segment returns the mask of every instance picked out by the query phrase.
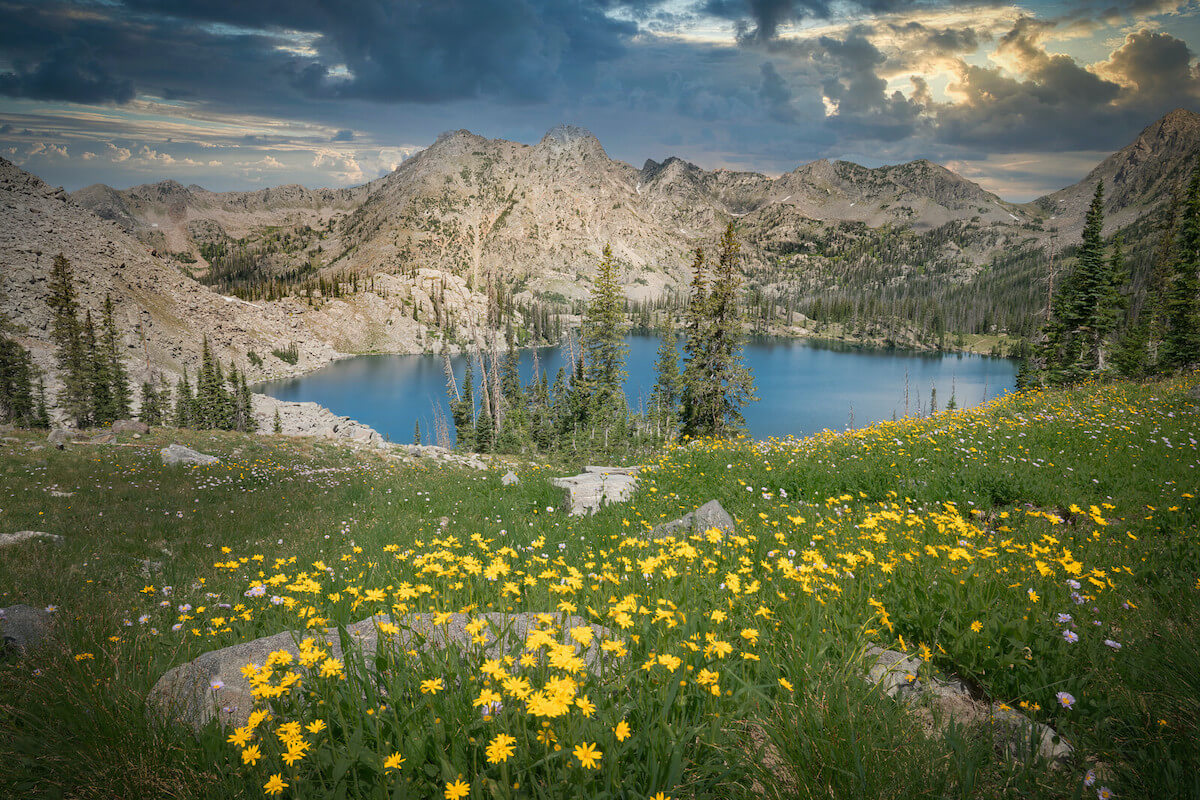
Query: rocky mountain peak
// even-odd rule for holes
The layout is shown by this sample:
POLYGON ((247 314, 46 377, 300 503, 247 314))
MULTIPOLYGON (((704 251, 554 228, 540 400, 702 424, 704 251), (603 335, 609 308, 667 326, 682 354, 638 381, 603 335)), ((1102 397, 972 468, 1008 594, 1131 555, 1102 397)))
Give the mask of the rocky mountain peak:
POLYGON ((597 138, 587 129, 577 126, 566 124, 559 124, 548 130, 534 149, 541 151, 545 151, 556 155, 568 152, 600 155, 607 159, 607 154, 597 138))

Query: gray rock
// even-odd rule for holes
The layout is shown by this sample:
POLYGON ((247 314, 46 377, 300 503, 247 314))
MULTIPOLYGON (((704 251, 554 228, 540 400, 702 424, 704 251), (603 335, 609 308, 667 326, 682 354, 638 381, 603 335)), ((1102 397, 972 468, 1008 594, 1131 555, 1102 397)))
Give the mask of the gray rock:
POLYGON ((866 678, 869 683, 880 686, 887 695, 894 698, 905 700, 921 695, 926 689, 919 677, 921 660, 893 650, 886 650, 872 646, 865 653, 869 665, 866 678))
POLYGON ((636 488, 637 481, 636 474, 638 467, 609 467, 587 466, 584 473, 575 476, 553 479, 552 484, 567 491, 565 500, 569 515, 577 516, 594 513, 604 504, 622 502, 629 500, 636 488))
POLYGON ((47 437, 47 441, 52 445, 58 449, 64 449, 66 443, 71 442, 71 433, 65 429, 59 428, 52 429, 47 437))
POLYGON ((138 420, 118 420, 112 424, 111 429, 113 433, 125 433, 144 434, 148 433, 150 429, 149 425, 142 421, 138 420))
POLYGON ((1005 754, 1015 760, 1021 760, 1033 753, 1045 759, 1055 766, 1065 766, 1074 751, 1072 745, 1049 726, 1032 720, 1013 709, 994 705, 991 719, 993 730, 998 736, 998 743, 1005 754))
POLYGON ((657 526, 649 533, 649 538, 659 538, 679 532, 699 533, 714 528, 725 533, 731 533, 735 527, 735 523, 732 517, 723 508, 717 500, 711 500, 694 511, 687 514, 678 519, 657 526))
POLYGON ((1009 758, 1019 760, 1034 752, 1055 766, 1065 765, 1073 752, 1072 746, 1049 726, 1039 723, 1008 707, 975 699, 966 685, 960 681, 926 673, 925 679, 921 677, 922 660, 907 654, 872 646, 866 652, 867 673, 865 677, 869 683, 880 686, 887 695, 903 702, 927 701, 946 715, 966 722, 982 721, 989 726, 1001 751, 1009 758))
POLYGON ((6 547, 29 541, 41 540, 57 544, 61 544, 63 540, 62 536, 45 532, 25 530, 9 534, 0 534, 0 548, 6 547))
POLYGON ((208 465, 221 463, 217 457, 199 452, 178 444, 171 444, 160 451, 164 465, 171 465, 183 464, 188 465, 208 465))
POLYGON ((519 478, 514 472, 510 470, 501 478, 501 484, 504 486, 511 486, 519 483, 519 478))
MULTIPOLYGON (((192 661, 169 670, 157 682, 148 695, 147 706, 151 711, 199 730, 213 718, 233 728, 244 724, 253 706, 251 688, 240 670, 247 664, 263 665, 271 651, 284 650, 295 656, 299 653, 298 641, 304 637, 319 637, 329 656, 346 662, 337 629, 326 629, 322 632, 286 632, 206 653, 192 661)), ((435 625, 431 614, 414 614, 392 620, 387 614, 368 618, 345 628, 355 649, 369 663, 378 648, 381 635, 401 652, 410 650, 427 651, 452 647, 466 649, 472 640, 465 627, 472 618, 462 614, 452 614, 443 625, 435 625), (381 634, 377 624, 394 621, 400 629, 398 634, 381 634)), ((539 627, 538 613, 525 612, 517 614, 484 613, 477 616, 489 623, 489 642, 481 647, 485 658, 522 654, 526 637, 539 627)), ((570 628, 585 626, 592 630, 593 640, 589 647, 574 646, 591 671, 598 670, 603 654, 600 648, 601 639, 613 636, 610 630, 574 616, 563 619, 555 612, 554 617, 557 641, 568 642, 570 628)))
POLYGON ((101 433, 87 440, 87 443, 92 444, 112 444, 115 440, 115 435, 111 433, 105 432, 106 433, 101 433))
POLYGON ((3 637, 3 648, 24 651, 36 646, 46 639, 51 630, 51 616, 47 611, 21 604, 0 609, 0 633, 3 637))
POLYGON ((1193 399, 1200 399, 1200 384, 1194 384, 1188 391, 1188 396, 1193 399))

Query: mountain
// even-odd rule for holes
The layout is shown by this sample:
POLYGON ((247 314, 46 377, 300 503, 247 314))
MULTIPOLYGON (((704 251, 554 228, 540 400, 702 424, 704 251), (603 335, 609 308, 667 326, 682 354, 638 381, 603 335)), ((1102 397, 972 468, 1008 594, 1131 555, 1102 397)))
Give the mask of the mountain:
POLYGON ((646 162, 640 169, 610 158, 597 138, 582 128, 558 125, 533 146, 451 130, 382 179, 344 190, 285 186, 251 192, 217 193, 171 181, 118 190, 98 184, 68 195, 0 159, 0 314, 24 327, 21 336, 43 365, 51 363, 45 285, 53 255, 62 251, 73 261, 84 304, 97 314, 107 293, 118 302, 120 326, 135 375, 194 367, 205 335, 220 355, 258 379, 310 369, 345 352, 429 352, 445 341, 463 347, 479 333, 492 295, 502 298, 517 329, 574 311, 571 301, 586 297, 603 246, 611 243, 626 295, 636 301, 659 300, 684 290, 694 248, 711 248, 729 221, 739 225, 750 315, 757 329, 929 346, 939 346, 945 332, 1030 334, 1045 300, 1045 247, 1055 227, 1062 244, 1076 236, 1096 181, 1105 179, 1110 229, 1142 224, 1192 167, 1200 150, 1200 115, 1182 109, 1164 117, 1074 185, 1027 204, 1010 204, 945 168, 924 160, 871 169, 843 161, 817 160, 775 177, 745 171, 707 170, 677 158, 646 162), (253 303, 222 295, 270 283, 288 288, 253 303), (337 277, 358 287, 313 297, 308 288, 337 277), (302 348, 295 368, 269 354, 296 341, 302 348))
POLYGON ((1146 127, 1133 142, 1105 159, 1079 182, 1034 201, 1034 205, 1048 214, 1046 224, 1074 234, 1082 229, 1084 218, 1098 182, 1103 180, 1105 185, 1106 232, 1111 232, 1133 223, 1171 197, 1173 191, 1188 179, 1200 155, 1200 114, 1178 108, 1146 127))
POLYGON ((106 295, 113 298, 127 365, 136 383, 160 374, 172 379, 186 368, 194 374, 205 337, 220 360, 235 363, 251 381, 311 370, 345 353, 373 349, 416 353, 429 346, 428 327, 414 317, 435 318, 435 302, 467 327, 477 324, 486 310, 484 300, 467 290, 460 278, 433 270, 419 270, 404 276, 379 275, 373 292, 310 304, 293 297, 270 303, 253 303, 223 295, 185 275, 177 261, 169 260, 126 231, 118 219, 103 219, 74 198, 105 203, 103 209, 141 223, 137 215, 157 213, 157 209, 188 203, 183 216, 205 213, 229 214, 239 201, 257 219, 304 209, 323 209, 354 192, 313 192, 299 187, 215 196, 196 188, 167 183, 121 193, 94 186, 71 197, 0 157, 0 321, 7 320, 21 342, 53 379, 53 349, 50 341, 51 313, 46 301, 53 257, 62 252, 70 260, 81 309, 99 319, 106 295), (295 344, 300 354, 295 366, 271 354, 295 344))
MULTIPOLYGON (((901 227, 917 234, 956 222, 1017 228, 1035 219, 1028 209, 1005 202, 949 170, 925 161, 872 169, 845 162, 817 161, 774 179, 753 172, 708 171, 676 158, 647 162, 641 170, 609 158, 599 141, 583 128, 558 125, 534 145, 486 139, 464 130, 448 132, 386 177, 352 190, 308 192, 297 187, 248 193, 215 194, 169 182, 117 192, 97 185, 75 193, 75 199, 102 216, 119 221, 145 241, 161 232, 167 252, 189 251, 199 264, 210 243, 240 237, 242 246, 254 246, 256 233, 288 227, 300 242, 298 256, 263 260, 267 274, 312 265, 323 271, 391 271, 415 264, 463 274, 476 289, 488 281, 515 285, 529 297, 581 298, 604 244, 612 244, 627 295, 635 299, 649 299, 685 282, 693 249, 714 244, 727 223, 736 219, 747 233, 746 258, 757 271, 840 231, 853 238, 861 228, 901 227), (313 261, 315 240, 299 234, 323 225, 320 261, 313 261)), ((984 261, 993 251, 996 237, 988 236, 968 255, 974 264, 984 261)))

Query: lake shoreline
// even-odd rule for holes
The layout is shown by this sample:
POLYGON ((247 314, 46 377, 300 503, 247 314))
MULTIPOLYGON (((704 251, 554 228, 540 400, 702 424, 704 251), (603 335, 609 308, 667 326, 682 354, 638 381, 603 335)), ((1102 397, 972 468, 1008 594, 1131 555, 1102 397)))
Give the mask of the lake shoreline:
MULTIPOLYGON (((756 438, 791 435, 806 436, 824 429, 842 429, 945 407, 952 396, 957 407, 973 405, 1013 389, 1017 364, 1010 359, 972 353, 925 350, 840 340, 753 335, 747 337, 742 355, 756 377, 760 400, 745 409, 749 434, 756 438)), ((305 375, 254 384, 253 392, 284 404, 311 403, 334 416, 377 431, 391 441, 409 441, 418 424, 425 442, 435 430, 438 413, 447 417, 445 372, 437 353, 351 353, 305 375)), ((623 388, 631 411, 638 414, 646 407, 655 378, 654 363, 661 339, 632 333, 625 338, 630 350, 626 360, 627 377, 623 388)), ((560 369, 571 371, 563 345, 539 345, 536 351, 539 365, 551 383, 560 369)), ((532 378, 533 347, 518 348, 519 368, 523 385, 532 378)), ((461 352, 450 357, 460 387, 469 356, 461 352)))

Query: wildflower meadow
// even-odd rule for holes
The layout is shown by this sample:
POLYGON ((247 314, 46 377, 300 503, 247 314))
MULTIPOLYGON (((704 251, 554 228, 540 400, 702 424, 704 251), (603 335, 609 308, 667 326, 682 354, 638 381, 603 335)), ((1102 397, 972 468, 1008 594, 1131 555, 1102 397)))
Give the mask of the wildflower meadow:
POLYGON ((49 647, 0 664, 0 795, 18 797, 558 798, 845 797, 1200 797, 1200 503, 1200 402, 1180 380, 1006 395, 983 406, 800 439, 685 441, 644 464, 635 498, 586 517, 567 517, 550 479, 580 465, 499 459, 486 471, 396 461, 313 442, 229 433, 170 432, 223 457, 218 466, 163 468, 151 434, 148 446, 32 451, 20 441, 0 451, 0 528, 60 531, 67 541, 0 553, 0 602, 55 607, 56 634, 49 647), (985 720, 943 719, 938 711, 896 701, 864 680, 864 650, 874 645, 920 658, 922 677, 957 676, 980 698, 1007 706, 1051 727, 1074 748, 1066 765, 1000 747, 985 720), (214 719, 198 732, 163 717, 145 699, 162 673, 203 653, 285 631, 293 645, 242 667, 253 696, 230 725, 214 719), (735 529, 659 534, 655 528, 715 498, 734 515, 735 529), (346 630, 366 620, 378 645, 367 651, 346 630), (464 631, 463 646, 429 646, 451 627, 464 631), (502 487, 498 477, 511 467, 521 483, 502 487))

